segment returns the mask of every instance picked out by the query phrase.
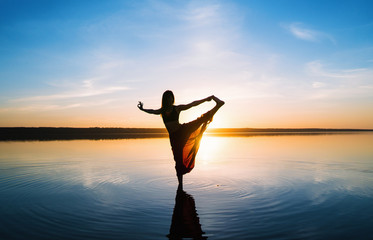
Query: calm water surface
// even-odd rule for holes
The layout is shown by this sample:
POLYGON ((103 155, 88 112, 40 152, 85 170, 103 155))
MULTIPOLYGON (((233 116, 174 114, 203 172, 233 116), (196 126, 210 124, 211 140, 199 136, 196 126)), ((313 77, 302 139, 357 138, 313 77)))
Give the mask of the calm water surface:
POLYGON ((177 232, 198 239, 287 239, 373 239, 373 133, 297 136, 230 137, 214 137, 204 136, 195 169, 184 177, 184 192, 177 193, 177 181, 168 139, 147 139, 90 141, 0 142, 0 239, 164 239, 173 238, 177 232))

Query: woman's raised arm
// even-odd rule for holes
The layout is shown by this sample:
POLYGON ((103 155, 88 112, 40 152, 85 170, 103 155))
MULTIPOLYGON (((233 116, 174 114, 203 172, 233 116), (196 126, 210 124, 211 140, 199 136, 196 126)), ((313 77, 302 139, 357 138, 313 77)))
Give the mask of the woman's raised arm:
POLYGON ((150 114, 154 114, 158 115, 161 114, 161 109, 144 109, 143 107, 143 103, 139 101, 138 105, 137 106, 139 109, 145 112, 150 114))
POLYGON ((181 111, 186 110, 190 108, 198 105, 204 103, 202 102, 211 101, 213 99, 213 95, 211 96, 210 96, 206 98, 199 100, 194 101, 191 103, 183 105, 178 105, 179 111, 181 111))

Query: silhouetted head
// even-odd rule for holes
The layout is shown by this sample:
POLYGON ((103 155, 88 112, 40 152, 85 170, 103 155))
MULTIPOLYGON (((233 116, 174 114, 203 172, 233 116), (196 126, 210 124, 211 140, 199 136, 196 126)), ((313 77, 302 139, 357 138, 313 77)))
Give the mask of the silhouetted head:
POLYGON ((169 90, 168 90, 164 92, 162 98, 162 109, 166 108, 167 107, 172 106, 174 104, 174 100, 175 100, 173 92, 169 90))

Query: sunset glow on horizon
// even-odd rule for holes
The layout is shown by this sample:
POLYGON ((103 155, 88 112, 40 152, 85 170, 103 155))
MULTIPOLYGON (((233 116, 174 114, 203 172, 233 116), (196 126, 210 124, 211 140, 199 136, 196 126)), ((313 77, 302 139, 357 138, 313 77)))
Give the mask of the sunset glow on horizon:
MULTIPOLYGON (((144 102, 144 108, 158 109, 161 105, 162 93, 169 88, 175 95, 175 104, 185 104, 214 94, 226 103, 215 116, 211 128, 358 128, 373 129, 373 16, 371 12, 373 1, 241 1, 237 0, 187 1, 12 1, 0 1, 0 127, 132 127, 145 128, 164 127, 160 117, 139 111, 136 106, 139 100, 144 102)), ((187 123, 213 107, 212 101, 182 113, 180 121, 187 123)))

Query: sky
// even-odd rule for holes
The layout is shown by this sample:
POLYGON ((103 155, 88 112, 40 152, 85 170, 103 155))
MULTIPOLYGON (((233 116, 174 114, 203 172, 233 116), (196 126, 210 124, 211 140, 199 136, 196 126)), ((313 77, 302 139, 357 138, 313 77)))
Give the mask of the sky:
MULTIPOLYGON (((160 108, 162 93, 169 88, 175 95, 175 104, 184 104, 213 95, 227 102, 215 116, 211 127, 273 128, 373 128, 373 13, 373 1, 317 1, 279 0, 253 1, 224 0, 198 1, 105 1, 97 0, 35 1, 0 0, 0 127, 32 127, 164 127, 160 117, 139 111, 136 106, 139 100, 144 102, 144 108, 160 108)), ((180 122, 188 122, 214 106, 211 101, 182 113, 180 122)))

